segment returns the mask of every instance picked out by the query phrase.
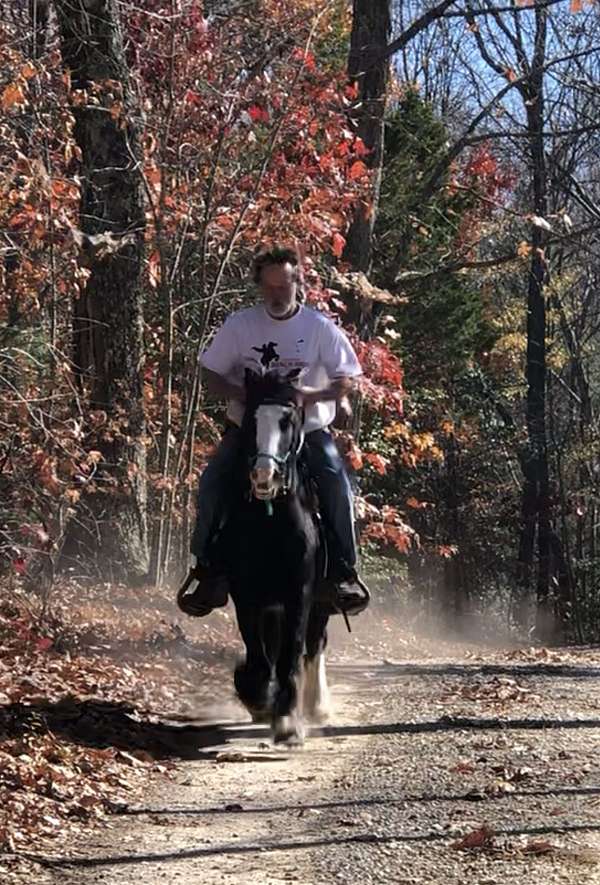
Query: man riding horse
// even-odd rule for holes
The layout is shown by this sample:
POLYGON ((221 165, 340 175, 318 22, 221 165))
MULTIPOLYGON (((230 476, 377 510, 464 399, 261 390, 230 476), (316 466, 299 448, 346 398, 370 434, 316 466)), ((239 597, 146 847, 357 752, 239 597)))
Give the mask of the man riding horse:
MULTIPOLYGON (((297 389, 305 410, 303 454, 310 474, 316 485, 320 511, 324 518, 330 540, 326 585, 330 591, 332 611, 355 615, 368 606, 369 596, 356 571, 356 548, 351 487, 343 462, 329 429, 335 417, 337 405, 343 404, 361 370, 357 357, 344 332, 323 314, 302 304, 300 259, 295 249, 275 247, 258 252, 253 262, 253 277, 262 297, 262 303, 236 312, 229 316, 201 357, 208 394, 227 399, 227 429, 221 442, 202 475, 199 484, 196 524, 190 550, 198 560, 191 573, 198 583, 192 593, 181 594, 178 603, 188 615, 203 616, 227 603, 228 594, 222 566, 210 558, 211 541, 224 515, 222 509, 228 479, 236 461, 246 397, 244 378, 247 371, 262 373, 275 371, 285 376, 299 375, 297 389)), ((270 477, 258 477, 257 481, 266 481, 270 477)))

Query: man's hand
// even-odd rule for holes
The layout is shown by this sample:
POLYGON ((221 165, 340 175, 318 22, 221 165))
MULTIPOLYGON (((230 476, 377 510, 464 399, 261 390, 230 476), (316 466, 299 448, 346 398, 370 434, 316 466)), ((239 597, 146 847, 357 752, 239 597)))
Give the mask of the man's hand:
POLYGON ((336 414, 333 423, 333 427, 340 430, 348 430, 351 426, 353 412, 350 401, 346 396, 337 403, 336 414))
POLYGON ((324 388, 317 388, 299 387, 298 391, 302 399, 304 405, 309 405, 324 401, 328 401, 335 400, 339 406, 344 399, 349 405, 348 398, 348 394, 352 391, 354 382, 352 378, 345 377, 336 379, 324 388))

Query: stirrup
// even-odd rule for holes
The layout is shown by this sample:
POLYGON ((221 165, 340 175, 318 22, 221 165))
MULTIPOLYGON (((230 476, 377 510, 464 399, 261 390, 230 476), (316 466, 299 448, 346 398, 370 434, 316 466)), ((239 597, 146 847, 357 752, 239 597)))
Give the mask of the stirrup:
MULTIPOLYGON (((363 612, 369 605, 371 598, 371 594, 366 585, 359 576, 355 573, 352 583, 358 587, 362 594, 362 599, 355 601, 344 607, 337 604, 338 600, 334 598, 333 604, 337 611, 343 615, 345 623, 349 633, 352 633, 348 616, 355 616, 363 612)), ((336 582, 336 596, 340 591, 340 587, 336 582)))
POLYGON ((194 567, 191 567, 183 583, 179 589, 177 594, 176 601, 179 608, 182 611, 186 614, 192 616, 199 616, 198 607, 194 605, 191 601, 192 594, 187 594, 187 592, 193 582, 198 579, 195 565, 194 567))
POLYGON ((353 577, 349 581, 358 587, 362 594, 362 598, 349 601, 347 605, 343 606, 343 600, 340 600, 340 587, 341 581, 335 581, 330 579, 320 582, 315 595, 315 600, 324 610, 329 615, 341 614, 344 618, 348 631, 352 632, 348 618, 364 611, 370 603, 371 595, 366 585, 355 572, 353 577))

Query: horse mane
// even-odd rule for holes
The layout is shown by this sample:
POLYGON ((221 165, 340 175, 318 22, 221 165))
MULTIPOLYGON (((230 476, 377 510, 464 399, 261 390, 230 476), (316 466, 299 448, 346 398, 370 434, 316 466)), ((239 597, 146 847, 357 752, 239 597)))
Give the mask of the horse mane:
POLYGON ((272 370, 261 375, 247 370, 245 379, 248 404, 255 408, 263 402, 282 404, 297 403, 299 394, 293 382, 298 374, 294 372, 284 377, 276 371, 272 370))

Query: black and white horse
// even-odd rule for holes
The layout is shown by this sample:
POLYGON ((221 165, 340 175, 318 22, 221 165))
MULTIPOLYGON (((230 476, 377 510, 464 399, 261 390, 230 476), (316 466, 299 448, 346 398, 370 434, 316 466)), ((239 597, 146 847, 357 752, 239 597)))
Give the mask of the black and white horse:
POLYGON ((290 376, 283 379, 272 373, 261 376, 246 372, 247 403, 241 431, 238 465, 229 483, 228 518, 219 542, 240 629, 246 648, 246 659, 235 668, 235 690, 255 721, 270 721, 275 742, 303 743, 305 718, 314 722, 325 722, 330 709, 324 655, 328 615, 314 602, 315 584, 319 577, 320 539, 313 515, 313 494, 302 464, 303 412, 290 376))

